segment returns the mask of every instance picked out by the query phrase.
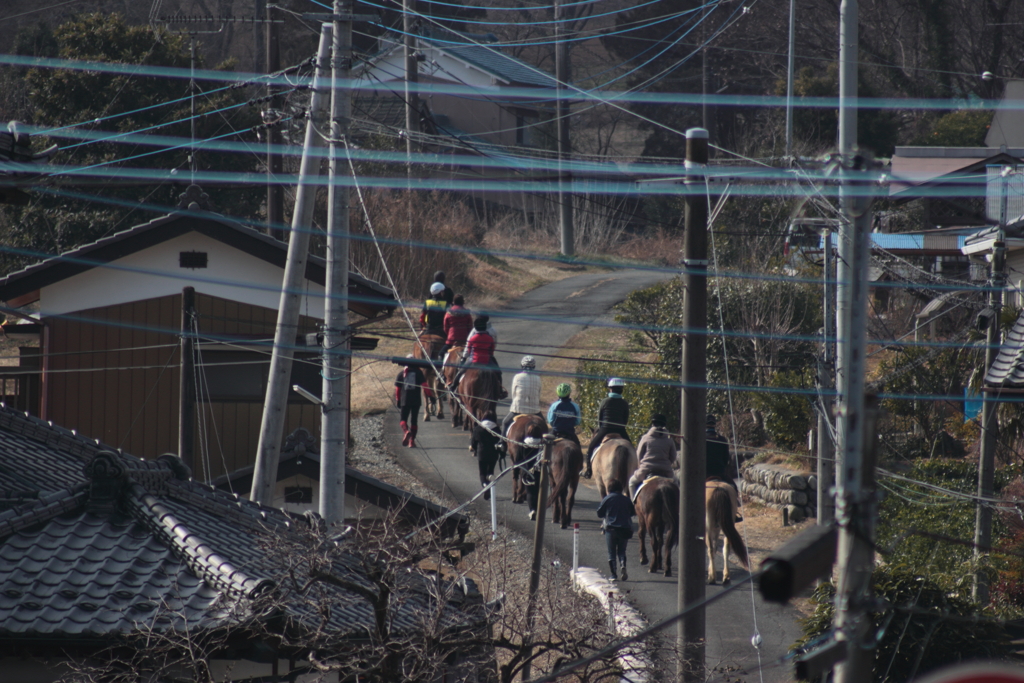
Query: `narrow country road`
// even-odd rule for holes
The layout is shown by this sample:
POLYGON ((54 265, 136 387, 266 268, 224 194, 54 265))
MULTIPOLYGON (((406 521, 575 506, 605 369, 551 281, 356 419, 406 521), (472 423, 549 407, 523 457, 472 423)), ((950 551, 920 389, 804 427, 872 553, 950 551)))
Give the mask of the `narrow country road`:
MULTIPOLYGON (((537 346, 557 347, 588 326, 613 323, 611 308, 633 291, 665 279, 664 273, 632 270, 589 273, 546 285, 530 292, 493 317, 498 335, 498 358, 507 388, 522 356, 534 350, 544 353, 554 352, 537 346)), ((765 604, 749 584, 708 608, 706 662, 713 681, 783 682, 792 680, 790 667, 775 664, 799 635, 794 609, 765 604), (756 631, 763 638, 759 652, 750 643, 756 631)), ((410 471, 426 484, 447 493, 456 500, 465 501, 479 490, 476 463, 467 450, 469 436, 452 428, 449 420, 421 423, 417 449, 401 448, 396 414, 392 410, 385 425, 390 446, 410 471)), ((630 580, 619 585, 628 598, 652 623, 676 613, 676 578, 653 575, 639 565, 636 539, 629 543, 630 580)), ((582 479, 572 518, 581 526, 580 564, 607 571, 605 544, 595 512, 600 501, 596 487, 582 479)), ((531 538, 534 524, 528 520, 526 505, 511 505, 507 478, 496 487, 499 523, 531 538)), ((571 563, 573 533, 550 523, 549 509, 544 545, 571 563)), ((489 520, 488 504, 478 500, 479 520, 489 520)), ((734 564, 734 582, 748 576, 734 564)), ((722 588, 708 586, 706 595, 711 596, 722 588)), ((665 635, 674 639, 675 627, 670 627, 665 635)), ((543 370, 544 358, 538 356, 538 368, 543 370)), ((508 409, 499 405, 500 418, 508 409)))

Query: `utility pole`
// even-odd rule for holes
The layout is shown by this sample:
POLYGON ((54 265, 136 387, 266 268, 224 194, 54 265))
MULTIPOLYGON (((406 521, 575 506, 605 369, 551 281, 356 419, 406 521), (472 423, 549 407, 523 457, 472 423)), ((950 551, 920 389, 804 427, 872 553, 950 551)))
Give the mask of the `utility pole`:
POLYGON ((787 69, 787 76, 785 138, 786 147, 785 152, 786 158, 792 160, 792 145, 793 125, 792 112, 793 86, 795 59, 795 0, 789 0, 788 60, 787 69))
POLYGON ((179 398, 179 458, 195 473, 195 461, 194 454, 196 389, 195 378, 195 337, 196 333, 195 310, 195 289, 189 286, 182 289, 179 398))
MULTIPOLYGON (((681 452, 678 555, 677 606, 679 612, 702 602, 705 597, 705 536, 706 423, 707 265, 708 198, 705 172, 708 159, 708 132, 700 127, 687 130, 683 266, 684 272, 681 414, 682 447, 681 452)), ((699 608, 678 621, 677 638, 679 654, 677 680, 687 683, 704 681, 705 641, 705 611, 699 608)))
MULTIPOLYGON (((284 221, 283 188, 277 181, 282 172, 282 156, 274 151, 281 142, 281 132, 276 124, 272 123, 266 127, 267 137, 267 217, 268 233, 281 241, 286 237, 282 228, 284 221)), ((265 69, 268 74, 276 73, 280 68, 280 59, 279 40, 277 24, 273 20, 272 12, 277 6, 269 1, 266 5, 265 40, 266 45, 265 60, 265 69)), ((280 105, 279 98, 276 94, 277 89, 273 83, 268 81, 267 88, 267 108, 273 117, 276 117, 280 105)))
POLYGON ((556 109, 559 181, 558 182, 559 222, 561 255, 572 256, 574 252, 573 196, 569 191, 572 176, 565 169, 571 158, 570 125, 570 107, 565 95, 565 87, 571 79, 571 69, 569 53, 569 45, 565 38, 565 11, 560 0, 554 0, 555 33, 556 97, 556 109))
POLYGON ((317 130, 323 125, 329 102, 326 76, 331 47, 332 25, 324 23, 322 27, 308 115, 304 145, 282 286, 278 317, 250 499, 265 505, 272 505, 285 420, 293 359, 302 300, 317 187, 313 181, 320 176, 321 156, 317 152, 327 144, 317 130))
POLYGON ((410 255, 414 255, 421 238, 420 230, 416 224, 414 213, 413 191, 412 189, 414 176, 413 163, 413 154, 417 151, 414 137, 420 130, 419 117, 420 105, 417 88, 419 67, 416 55, 416 45, 414 12, 416 11, 416 0, 403 0, 403 21, 405 77, 404 88, 406 123, 405 133, 407 157, 406 163, 407 185, 406 202, 410 255))
POLYGON ((832 379, 831 374, 834 362, 833 352, 834 322, 832 311, 833 282, 832 233, 826 228, 823 232, 824 247, 823 278, 823 341, 817 376, 820 401, 817 425, 818 436, 817 451, 817 524, 822 525, 830 524, 834 518, 834 504, 830 493, 834 483, 834 451, 830 428, 833 402, 829 394, 832 388, 832 379))
MULTIPOLYGON (((981 426, 982 432, 978 471, 978 482, 977 493, 980 498, 991 498, 994 491, 995 452, 998 434, 997 399, 984 384, 984 376, 982 382, 982 413, 981 426)), ((988 308, 993 312, 986 332, 985 373, 989 371, 998 354, 1001 341, 1000 314, 1003 299, 1005 248, 1001 229, 997 239, 993 244, 990 267, 988 308)), ((974 577, 973 596, 976 602, 987 605, 989 598, 988 577, 984 568, 979 565, 988 554, 992 539, 992 508, 981 499, 976 504, 976 524, 973 556, 978 568, 974 577)), ((1006 180, 1002 177, 1004 196, 1003 209, 1000 224, 1005 228, 1005 192, 1006 180)))
POLYGON ((525 657, 525 661, 519 680, 526 681, 531 678, 531 655, 534 619, 536 602, 536 595, 539 585, 542 561, 543 540, 546 517, 549 469, 551 458, 551 450, 556 437, 552 434, 544 434, 543 439, 543 455, 539 464, 540 468, 539 492, 538 496, 531 570, 528 589, 528 601, 526 613, 526 633, 525 638, 527 651, 525 657))
POLYGON ((320 514, 328 524, 341 523, 344 518, 344 482, 348 435, 350 342, 348 322, 349 226, 349 188, 340 179, 348 177, 346 161, 340 147, 349 144, 347 140, 351 111, 347 80, 349 76, 351 50, 352 16, 344 0, 333 0, 332 92, 330 124, 330 174, 326 258, 325 308, 323 338, 323 369, 320 488, 320 514))

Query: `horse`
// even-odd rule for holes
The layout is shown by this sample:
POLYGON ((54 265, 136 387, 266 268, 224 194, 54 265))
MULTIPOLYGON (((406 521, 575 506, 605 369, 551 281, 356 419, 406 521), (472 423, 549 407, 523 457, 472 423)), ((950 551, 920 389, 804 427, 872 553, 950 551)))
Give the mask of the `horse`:
MULTIPOLYGON (((536 454, 540 449, 521 445, 528 438, 541 439, 547 431, 548 427, 545 419, 536 414, 523 414, 516 417, 510 426, 507 434, 508 442, 508 453, 513 466, 521 464, 536 454)), ((512 494, 512 502, 518 504, 527 500, 532 519, 536 511, 538 488, 538 481, 533 472, 517 467, 513 469, 512 494)))
MULTIPOLYGON (((478 420, 483 420, 488 413, 496 413, 497 400, 500 390, 496 374, 492 371, 470 366, 465 372, 459 384, 458 395, 467 412, 478 420)), ((469 431, 473 423, 469 418, 463 418, 463 431, 469 431)))
POLYGON ((710 480, 706 481, 706 528, 705 535, 708 557, 708 585, 714 585, 716 581, 714 554, 717 547, 720 534, 724 536, 723 543, 723 566, 722 585, 728 585, 731 581, 728 560, 728 555, 731 548, 743 568, 749 571, 749 560, 746 546, 736 527, 732 502, 731 488, 727 482, 710 480))
POLYGON ((553 523, 559 523, 562 529, 566 529, 571 522, 571 515, 583 463, 583 454, 579 445, 570 439, 561 438, 556 440, 552 447, 551 456, 552 492, 548 505, 554 507, 553 518, 553 523))
POLYGON ((651 533, 652 559, 649 572, 654 574, 660 570, 663 556, 665 565, 664 576, 671 577, 671 559, 672 549, 676 545, 679 526, 679 487, 673 479, 664 477, 652 477, 645 482, 638 492, 635 503, 639 529, 640 565, 648 564, 645 541, 647 533, 651 533))
MULTIPOLYGON (((443 405, 439 397, 439 391, 442 386, 432 363, 421 366, 428 384, 434 395, 426 397, 424 404, 424 422, 429 422, 432 414, 436 413, 437 419, 443 419, 443 405)), ((413 358, 423 360, 428 359, 432 360, 436 359, 445 340, 440 335, 430 334, 424 331, 420 335, 414 345, 413 352, 413 358)))
POLYGON ((592 463, 592 472, 602 499, 608 493, 608 485, 614 480, 618 480, 623 486, 624 490, 628 490, 629 480, 638 467, 638 461, 635 449, 629 441, 616 434, 608 434, 595 451, 592 463))
POLYGON ((462 426, 464 418, 462 405, 453 387, 454 382, 459 370, 459 359, 464 349, 464 346, 458 346, 450 349, 447 354, 442 371, 442 377, 444 386, 448 397, 450 412, 452 419, 452 427, 455 428, 462 426))

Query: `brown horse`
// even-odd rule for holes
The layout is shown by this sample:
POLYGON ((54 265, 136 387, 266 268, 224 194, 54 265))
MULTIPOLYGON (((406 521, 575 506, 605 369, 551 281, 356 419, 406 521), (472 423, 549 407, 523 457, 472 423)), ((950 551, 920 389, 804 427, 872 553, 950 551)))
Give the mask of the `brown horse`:
MULTIPOLYGON (((509 428, 507 436, 508 440, 508 453, 513 466, 521 464, 531 458, 538 452, 540 448, 532 448, 522 445, 527 438, 541 439, 548 429, 546 421, 540 416, 536 414, 524 414, 516 417, 509 428)), ((527 501, 531 513, 535 513, 537 501, 538 478, 534 475, 532 466, 526 470, 520 467, 514 467, 512 475, 512 503, 520 503, 527 501)))
POLYGON ((708 584, 713 586, 716 582, 714 554, 717 548, 719 536, 723 534, 723 566, 722 585, 728 585, 731 581, 728 560, 730 548, 732 549, 742 567, 749 571, 749 563, 747 549, 744 542, 735 525, 734 511, 732 503, 732 490, 727 482, 708 480, 706 484, 706 529, 705 534, 708 557, 708 584))
MULTIPOLYGON (((488 413, 495 413, 500 389, 496 374, 492 371, 470 366, 465 372, 458 386, 458 396, 466 411, 478 420, 483 420, 488 413)), ((463 430, 468 431, 472 428, 473 421, 467 418, 463 418, 463 430)))
POLYGON ((608 486, 614 479, 621 482, 624 490, 628 490, 629 480, 638 467, 638 462, 635 449, 629 441, 616 434, 609 434, 595 451, 592 463, 592 470, 601 498, 606 497, 608 490, 608 486))
POLYGON ((549 506, 554 506, 553 523, 559 523, 562 529, 566 529, 571 523, 571 517, 575 494, 577 490, 584 457, 580 446, 572 440, 561 438, 556 440, 552 447, 551 456, 552 491, 549 506))
POLYGON ((671 577, 671 558, 672 550, 676 543, 679 524, 679 488, 673 479, 662 477, 652 477, 642 486, 637 495, 635 506, 638 520, 641 566, 648 563, 645 541, 647 533, 651 533, 652 560, 649 572, 654 573, 660 571, 663 556, 665 566, 664 573, 666 577, 671 577))
MULTIPOLYGON (((432 414, 436 414, 439 419, 443 419, 443 405, 440 399, 439 389, 443 386, 432 364, 424 364, 422 368, 428 385, 433 393, 433 397, 426 397, 424 404, 424 421, 429 422, 432 414)), ((429 334, 424 331, 420 333, 418 339, 414 343, 413 358, 422 360, 429 359, 436 359, 445 340, 439 335, 429 334)))
POLYGON ((442 373, 442 377, 449 403, 450 412, 452 419, 452 427, 455 428, 462 426, 464 417, 463 412, 462 405, 456 393, 452 388, 454 382, 459 370, 459 359, 464 349, 464 346, 458 346, 450 349, 445 357, 442 373))

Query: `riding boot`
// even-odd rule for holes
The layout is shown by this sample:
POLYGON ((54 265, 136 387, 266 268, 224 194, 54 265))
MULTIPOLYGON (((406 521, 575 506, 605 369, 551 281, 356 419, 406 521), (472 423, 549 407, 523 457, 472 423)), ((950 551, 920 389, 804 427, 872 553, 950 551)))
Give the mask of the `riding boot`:
POLYGON ((612 580, 618 580, 616 569, 616 564, 614 560, 609 560, 610 576, 612 580))
POLYGON ((585 466, 584 470, 581 475, 582 476, 587 479, 590 479, 592 476, 592 466, 591 461, 589 457, 585 457, 585 466))
POLYGON ((408 446, 409 433, 409 429, 406 421, 402 420, 404 421, 399 422, 403 432, 403 437, 402 446, 408 446))
POLYGON ((408 438, 408 442, 407 446, 411 448, 416 448, 415 438, 418 430, 418 426, 412 426, 409 431, 408 438))
POLYGON ((625 581, 628 580, 628 576, 625 559, 620 561, 621 567, 621 571, 620 576, 621 580, 625 581))

